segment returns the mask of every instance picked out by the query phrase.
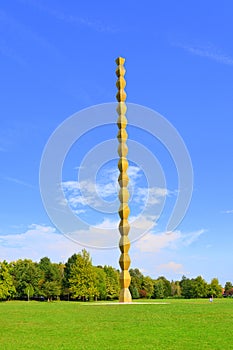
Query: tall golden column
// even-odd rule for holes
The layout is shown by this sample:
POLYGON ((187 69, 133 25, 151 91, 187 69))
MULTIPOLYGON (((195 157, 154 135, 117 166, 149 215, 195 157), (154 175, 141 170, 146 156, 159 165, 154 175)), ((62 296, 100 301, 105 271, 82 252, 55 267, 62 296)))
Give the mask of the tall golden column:
POLYGON ((121 252, 119 263, 121 268, 120 281, 121 289, 119 298, 119 302, 131 302, 132 300, 129 289, 131 278, 128 270, 131 262, 128 253, 130 246, 128 235, 130 228, 128 218, 130 211, 128 204, 129 197, 129 193, 127 188, 129 180, 127 173, 128 165, 127 155, 128 153, 128 148, 126 143, 128 136, 126 129, 127 123, 126 112, 127 108, 125 102, 126 98, 126 94, 124 90, 126 83, 125 78, 124 80, 125 70, 124 65, 125 59, 119 56, 116 60, 117 67, 116 72, 118 79, 116 85, 118 89, 116 97, 118 101, 117 111, 118 113, 118 117, 117 124, 119 129, 117 137, 119 142, 118 150, 119 158, 118 166, 120 173, 118 179, 120 188, 119 193, 119 198, 120 202, 119 213, 120 218, 119 229, 121 236, 119 244, 121 252))

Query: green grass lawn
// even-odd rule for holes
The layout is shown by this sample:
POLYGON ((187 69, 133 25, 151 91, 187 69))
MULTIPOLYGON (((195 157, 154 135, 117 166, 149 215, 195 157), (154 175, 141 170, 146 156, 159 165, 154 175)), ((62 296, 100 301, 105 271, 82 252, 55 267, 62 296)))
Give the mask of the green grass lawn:
POLYGON ((0 303, 0 350, 15 349, 48 350, 101 349, 121 349, 125 350, 146 349, 160 350, 167 349, 201 350, 208 349, 212 350, 219 349, 233 349, 233 299, 216 299, 212 303, 206 300, 162 300, 170 304, 156 304, 159 300, 155 300, 155 305, 93 305, 86 303, 64 302, 21 302, 13 301, 0 303))

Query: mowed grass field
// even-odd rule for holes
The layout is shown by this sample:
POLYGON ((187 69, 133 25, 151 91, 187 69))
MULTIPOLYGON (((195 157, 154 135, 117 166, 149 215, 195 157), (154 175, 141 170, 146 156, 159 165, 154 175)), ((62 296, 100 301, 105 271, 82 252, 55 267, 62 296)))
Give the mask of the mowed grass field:
POLYGON ((233 349, 233 299, 216 299, 212 303, 206 300, 160 300, 169 304, 157 304, 158 300, 154 300, 154 304, 132 305, 94 305, 90 303, 68 302, 27 302, 13 301, 0 303, 0 350, 15 349, 47 350, 102 349, 154 349, 158 350, 169 349, 199 350, 210 349, 233 349))

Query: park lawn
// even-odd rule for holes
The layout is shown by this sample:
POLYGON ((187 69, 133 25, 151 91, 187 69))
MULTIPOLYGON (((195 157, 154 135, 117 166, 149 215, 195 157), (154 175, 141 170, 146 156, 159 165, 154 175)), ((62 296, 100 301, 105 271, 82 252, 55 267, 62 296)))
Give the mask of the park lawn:
POLYGON ((156 349, 160 350, 167 349, 199 350, 210 349, 233 349, 233 299, 216 299, 211 304, 207 299, 199 300, 155 300, 153 305, 149 304, 137 305, 99 305, 92 303, 68 302, 31 302, 13 301, 0 303, 0 350, 14 349, 49 350, 102 349, 124 349, 156 349), (165 302, 168 304, 157 304, 157 302, 165 302))

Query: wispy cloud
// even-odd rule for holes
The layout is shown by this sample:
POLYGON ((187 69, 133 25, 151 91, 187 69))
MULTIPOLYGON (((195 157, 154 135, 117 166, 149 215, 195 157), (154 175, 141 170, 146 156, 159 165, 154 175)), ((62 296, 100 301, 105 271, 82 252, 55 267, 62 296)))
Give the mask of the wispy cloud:
POLYGON ((170 262, 163 264, 158 265, 156 268, 160 273, 162 273, 173 272, 177 274, 183 274, 188 273, 184 271, 184 268, 182 264, 174 262, 175 261, 170 261, 170 262))
POLYGON ((150 232, 137 241, 135 245, 141 252, 145 252, 156 253, 166 248, 175 249, 179 248, 182 246, 189 246, 201 236, 205 232, 206 231, 203 229, 189 233, 181 233, 181 231, 168 232, 164 232, 156 234, 150 232))
POLYGON ((170 247, 181 238, 181 234, 179 231, 175 231, 170 233, 165 232, 158 234, 148 233, 135 243, 136 247, 142 252, 148 252, 152 253, 158 252, 162 249, 170 247))
POLYGON ((144 187, 138 187, 136 191, 135 190, 135 195, 134 199, 135 203, 143 204, 146 203, 148 207, 149 206, 152 206, 157 204, 160 203, 161 198, 167 197, 169 194, 170 193, 168 189, 164 188, 156 187, 152 187, 148 188, 144 187))
MULTIPOLYGON (((119 187, 118 180, 119 171, 114 168, 105 169, 105 175, 99 180, 94 183, 92 179, 86 179, 79 182, 77 181, 63 181, 62 186, 67 202, 73 210, 85 210, 85 207, 89 206, 99 208, 106 207, 106 200, 108 206, 113 210, 117 210, 119 205, 118 196, 119 187)), ((138 181, 141 179, 142 174, 140 168, 135 166, 129 166, 128 173, 130 179, 129 190, 131 195, 129 200, 142 209, 146 206, 147 208, 151 208, 156 205, 170 193, 166 188, 154 187, 149 188, 140 186, 138 181)))
MULTIPOLYGON (((48 225, 34 224, 23 230, 19 230, 17 234, 4 234, 0 233, 0 245, 1 253, 0 260, 14 261, 18 259, 31 259, 34 261, 39 261, 42 257, 47 256, 54 262, 66 262, 69 257, 75 253, 79 252, 83 247, 66 238, 65 236, 57 232, 55 228, 48 225)), ((102 250, 87 248, 90 253, 93 260, 93 264, 98 265, 104 265, 106 264, 118 267, 119 253, 119 249, 105 250, 104 255, 102 250)), ((106 231, 106 237, 107 235, 107 229, 106 231)))
POLYGON ((50 51, 53 56, 53 60, 55 57, 59 58, 63 58, 62 54, 58 51, 56 47, 50 43, 47 39, 32 31, 30 27, 12 17, 6 12, 0 9, 0 26, 4 32, 9 34, 9 38, 8 41, 0 39, 0 53, 7 57, 12 59, 20 65, 26 67, 28 66, 30 62, 26 56, 22 54, 22 49, 20 55, 14 45, 13 47, 10 43, 12 38, 14 41, 16 40, 20 42, 30 42, 30 48, 32 43, 36 43, 40 47, 46 48, 46 53, 50 51))
POLYGON ((10 182, 16 183, 16 184, 31 188, 34 188, 34 186, 29 183, 26 182, 16 178, 8 177, 4 177, 4 179, 10 182))
POLYGON ((188 246, 192 244, 193 242, 197 241, 202 234, 208 231, 204 229, 201 229, 199 230, 187 233, 183 233, 181 237, 182 241, 182 244, 186 246, 188 246))
POLYGON ((229 210, 222 211, 222 213, 227 214, 233 214, 233 209, 229 210))
POLYGON ((207 58, 217 62, 221 64, 229 65, 233 65, 233 58, 223 53, 218 49, 215 47, 211 45, 205 46, 186 45, 180 44, 174 44, 172 45, 181 48, 187 52, 193 55, 194 55, 207 58))
MULTIPOLYGON (((115 168, 112 167, 105 170, 105 176, 101 178, 95 182, 91 179, 87 179, 80 181, 63 181, 62 186, 63 190, 68 203, 73 210, 85 209, 84 207, 90 206, 91 207, 101 208, 105 205, 107 200, 109 206, 112 201, 113 210, 118 208, 119 204, 118 199, 116 204, 116 201, 118 194, 119 189, 118 180, 119 171, 115 168)), ((134 186, 138 178, 140 178, 140 169, 134 166, 130 166, 128 172, 131 181, 131 187, 134 186)))
MULTIPOLYGON (((80 242, 85 238, 86 243, 90 246, 109 247, 117 245, 119 217, 118 213, 119 207, 119 201, 118 196, 119 188, 118 181, 119 171, 113 166, 104 169, 104 173, 99 172, 97 177, 93 176, 89 178, 85 176, 85 180, 75 181, 63 181, 62 186, 65 197, 58 199, 59 205, 65 209, 68 205, 83 223, 87 224, 89 228, 84 230, 79 230, 73 233, 74 240, 80 242), (107 237, 105 232, 100 232, 104 230, 109 230, 107 237)), ((137 240, 155 227, 166 198, 170 192, 166 188, 154 187, 146 188, 144 183, 143 174, 140 168, 135 166, 129 166, 128 172, 131 186, 129 186, 130 197, 129 200, 130 212, 129 221, 131 226, 130 233, 130 238, 132 242, 137 240)))
MULTIPOLYGON (((109 248, 118 247, 118 243, 120 238, 120 235, 118 227, 120 221, 118 215, 113 217, 113 218, 102 215, 102 220, 99 222, 92 225, 90 224, 85 227, 87 228, 80 228, 70 233, 69 234, 69 238, 79 243, 90 247, 103 248, 109 248)), ((156 226, 156 216, 147 216, 143 215, 138 217, 130 217, 130 230, 129 235, 131 243, 132 242, 136 241, 148 231, 153 227, 156 226)))
MULTIPOLYGON (((102 249, 118 247, 120 236, 118 228, 119 220, 113 221, 106 218, 96 227, 94 226, 90 226, 85 229, 80 229, 69 234, 68 239, 63 235, 58 233, 54 227, 35 224, 29 226, 25 231, 15 234, 0 234, 0 239, 1 255, 0 259, 13 260, 20 258, 30 258, 36 260, 47 255, 53 260, 58 261, 62 255, 68 257, 79 249, 84 246, 89 247, 104 248, 102 249)), ((137 224, 132 224, 132 237, 141 227, 137 228, 137 224)))
POLYGON ((12 47, 10 47, 8 43, 2 39, 0 39, 0 54, 8 58, 9 58, 14 61, 19 65, 23 67, 25 67, 27 66, 27 62, 26 62, 25 58, 21 57, 12 47))
POLYGON ((71 14, 65 13, 53 8, 44 5, 43 6, 41 2, 32 0, 21 0, 21 2, 22 2, 35 7, 39 10, 44 12, 48 14, 56 19, 60 21, 62 21, 71 25, 80 26, 84 26, 94 30, 98 32, 115 33, 119 31, 119 29, 99 19, 93 18, 91 18, 87 16, 75 16, 71 14))
POLYGON ((7 259, 5 260, 12 261, 21 258, 29 258, 33 260, 38 260, 44 256, 49 256, 52 260, 57 261, 61 261, 63 256, 67 257, 73 254, 77 249, 77 245, 67 239, 62 235, 56 232, 56 231, 53 227, 34 224, 31 224, 25 232, 16 234, 0 235, 1 257, 2 260, 7 259))
MULTIPOLYGON (((54 262, 65 261, 73 254, 83 249, 83 246, 76 243, 57 232, 55 228, 49 225, 33 224, 24 229, 20 228, 17 234, 12 234, 0 233, 1 260, 13 261, 26 258, 31 259, 38 262, 42 257, 47 256, 54 262)), ((170 234, 162 233, 157 236, 156 242, 154 236, 150 234, 146 236, 131 246, 130 253, 133 265, 140 268, 141 271, 145 271, 150 275, 166 274, 172 273, 171 278, 174 278, 174 274, 187 274, 182 265, 176 261, 167 256, 166 253, 169 253, 169 248, 177 247, 178 243, 182 244, 183 240, 181 232, 177 231, 170 234), (158 259, 158 254, 150 254, 163 249, 158 259), (154 249, 147 249, 150 245, 154 249)), ((103 251, 102 250, 87 248, 91 254, 94 265, 107 264, 118 267, 119 251, 118 245, 119 235, 115 235, 114 239, 117 243, 117 248, 103 251)), ((103 220, 101 228, 98 229, 91 227, 87 230, 83 230, 80 234, 78 238, 83 237, 88 234, 94 244, 97 239, 96 244, 98 248, 101 240, 106 242, 114 238, 109 238, 109 232, 108 228, 109 224, 108 220, 103 220)))
MULTIPOLYGON (((127 173, 130 179, 130 184, 131 182, 134 186, 136 182, 140 177, 141 179, 142 173, 140 168, 136 166, 130 165, 128 169, 127 173)), ((119 173, 119 172, 117 169, 117 177, 119 173)))

